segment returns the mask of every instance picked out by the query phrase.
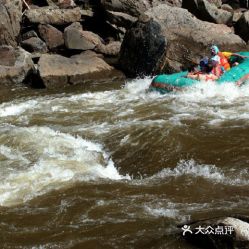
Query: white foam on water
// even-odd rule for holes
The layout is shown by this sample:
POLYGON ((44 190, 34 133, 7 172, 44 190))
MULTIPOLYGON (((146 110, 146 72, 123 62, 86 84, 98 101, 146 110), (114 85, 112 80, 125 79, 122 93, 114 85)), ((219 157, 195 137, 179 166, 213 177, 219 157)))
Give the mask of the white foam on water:
POLYGON ((150 177, 143 179, 142 181, 152 181, 159 179, 165 179, 175 177, 187 176, 197 178, 195 177, 200 177, 212 182, 226 185, 243 186, 249 185, 249 178, 247 174, 244 173, 248 171, 245 169, 237 170, 235 173, 233 168, 227 169, 225 171, 213 165, 198 164, 195 160, 180 160, 174 168, 165 168, 159 172, 150 177))
MULTIPOLYGON (((18 204, 26 201, 52 190, 66 187, 76 182, 83 181, 96 180, 101 178, 114 180, 129 179, 129 176, 124 176, 120 175, 115 167, 113 162, 109 157, 100 144, 95 143, 67 134, 58 132, 46 127, 34 127, 24 128, 8 126, 9 133, 1 136, 7 136, 9 141, 12 141, 12 148, 4 150, 6 155, 12 160, 16 158, 20 159, 21 155, 28 153, 33 162, 24 170, 13 169, 9 174, 0 176, 0 205, 7 206, 18 204), (15 153, 17 146, 20 152, 15 153), (9 157, 8 152, 15 154, 9 157)), ((6 130, 5 126, 2 130, 6 130)))
POLYGON ((0 105, 0 117, 15 116, 19 115, 25 112, 25 111, 35 107, 37 104, 38 106, 38 101, 34 100, 27 100, 29 101, 20 102, 22 103, 10 102, 4 103, 0 105))
MULTIPOLYGON (((216 85, 210 82, 206 83, 201 83, 185 89, 181 92, 163 95, 147 92, 152 78, 132 80, 119 90, 80 94, 71 96, 59 95, 55 97, 38 97, 33 100, 18 100, 6 103, 0 104, 0 121, 16 124, 16 119, 25 126, 31 120, 33 115, 38 115, 41 119, 49 117, 48 124, 58 112, 58 118, 65 118, 69 119, 96 111, 106 111, 114 117, 110 120, 104 117, 94 123, 76 123, 77 130, 89 130, 98 135, 118 129, 122 129, 133 126, 163 126, 167 122, 180 125, 182 120, 202 118, 211 125, 230 120, 249 120, 248 108, 249 84, 239 88, 231 84, 216 85), (137 115, 136 107, 143 106, 147 107, 153 104, 167 108, 168 116, 164 119, 164 113, 158 113, 153 120, 150 116, 154 109, 149 109, 142 113, 141 118, 137 115)), ((0 181, 0 205, 10 205, 24 201, 46 192, 76 181, 87 180, 94 180, 99 178, 122 179, 126 177, 120 175, 109 158, 100 145, 85 140, 80 137, 74 137, 66 133, 67 126, 64 133, 56 132, 49 128, 41 127, 18 128, 9 126, 9 133, 7 139, 17 140, 12 145, 2 142, 2 155, 10 161, 20 160, 24 162, 26 157, 29 161, 27 170, 9 174, 0 181)), ((226 184, 248 184, 248 178, 227 177, 224 172, 213 165, 201 165, 191 160, 179 162, 175 168, 166 168, 148 180, 186 175, 193 177, 199 177, 226 184)), ((120 145, 128 143, 130 137, 125 137, 120 141, 120 145)), ((57 123, 63 123, 62 119, 57 123)))
MULTIPOLYGON (((122 89, 118 90, 79 94, 71 96, 59 95, 55 97, 38 97, 33 100, 20 100, 2 104, 0 106, 0 117, 10 117, 24 115, 29 119, 34 115, 42 113, 46 115, 65 113, 65 115, 75 115, 94 112, 104 111, 121 118, 124 119, 130 116, 136 116, 136 107, 147 107, 151 105, 158 106, 165 106, 173 113, 170 113, 172 121, 177 124, 186 119, 205 118, 210 125, 215 124, 229 120, 249 120, 249 115, 247 111, 249 107, 248 99, 249 95, 249 84, 239 88, 232 83, 227 83, 219 85, 212 82, 202 82, 191 87, 185 88, 183 91, 162 95, 156 92, 149 92, 147 91, 151 82, 152 78, 149 77, 141 79, 137 79, 127 82, 122 89)), ((22 122, 27 123, 27 119, 17 118, 22 122)), ((154 112, 153 108, 147 113, 149 114, 154 112)))
POLYGON ((173 208, 154 208, 147 206, 145 206, 145 211, 149 214, 156 217, 160 217, 177 218, 179 215, 179 211, 176 209, 172 207, 173 208))
POLYGON ((193 160, 185 161, 186 160, 181 160, 174 169, 168 168, 164 168, 163 170, 156 174, 151 177, 151 179, 163 178, 170 177, 177 177, 185 175, 188 175, 196 177, 201 177, 214 180, 220 181, 224 179, 224 175, 216 166, 212 165, 208 165, 198 164, 193 160))
POLYGON ((184 90, 173 95, 171 94, 172 102, 169 106, 173 113, 172 119, 177 120, 182 120, 187 117, 181 116, 182 114, 189 115, 189 118, 193 119, 198 118, 204 118, 210 125, 223 123, 225 121, 229 121, 248 120, 249 118, 248 112, 249 104, 247 100, 249 96, 249 84, 241 87, 237 87, 234 83, 227 83, 219 85, 212 82, 200 82, 200 84, 197 84, 191 87, 185 88, 184 90))
POLYGON ((26 155, 23 155, 23 153, 17 150, 14 150, 10 147, 4 145, 0 145, 0 155, 5 157, 6 159, 13 160, 22 161, 22 162, 27 164, 31 162, 24 156, 26 155))

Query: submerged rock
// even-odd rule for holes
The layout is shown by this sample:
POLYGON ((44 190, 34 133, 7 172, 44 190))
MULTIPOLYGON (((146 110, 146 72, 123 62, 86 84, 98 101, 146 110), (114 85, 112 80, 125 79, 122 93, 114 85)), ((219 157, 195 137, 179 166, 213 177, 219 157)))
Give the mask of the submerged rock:
POLYGON ((31 58, 31 54, 27 52, 23 49, 19 47, 15 49, 13 47, 9 46, 1 46, 0 49, 0 84, 16 83, 14 84, 16 84, 24 82, 25 78, 30 74, 31 74, 34 68, 34 66, 33 62, 31 58))
POLYGON ((111 79, 113 77, 123 78, 124 76, 122 73, 116 70, 105 62, 104 60, 98 57, 96 53, 90 51, 86 51, 78 55, 72 56, 71 58, 67 58, 60 55, 48 55, 50 54, 42 55, 38 64, 38 68, 40 76, 44 84, 48 88, 59 88, 68 85, 80 84, 88 82, 93 82, 97 80, 111 79))

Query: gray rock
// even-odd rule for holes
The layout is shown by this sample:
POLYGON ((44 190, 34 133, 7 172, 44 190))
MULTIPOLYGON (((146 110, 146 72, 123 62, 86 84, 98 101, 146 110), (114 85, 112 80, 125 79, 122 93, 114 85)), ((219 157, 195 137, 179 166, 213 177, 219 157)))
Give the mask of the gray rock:
POLYGON ((137 18, 125 13, 112 11, 107 11, 107 18, 110 23, 113 24, 117 25, 119 27, 130 28, 132 24, 136 21, 137 21, 137 18))
POLYGON ((101 43, 100 43, 96 46, 95 51, 101 53, 105 55, 112 56, 118 56, 120 51, 121 46, 121 42, 117 41, 113 41, 113 42, 108 43, 110 44, 105 45, 101 43))
POLYGON ((16 59, 16 53, 14 48, 10 46, 1 46, 0 49, 0 59, 1 57, 0 64, 2 66, 14 66, 16 59))
POLYGON ((229 249, 245 249, 249 247, 249 227, 248 218, 240 216, 241 217, 222 217, 204 220, 193 222, 181 227, 183 238, 190 242, 203 248, 229 249), (183 234, 184 228, 186 232, 183 234), (186 229, 187 228, 190 230, 186 231, 186 229))
POLYGON ((58 6, 62 9, 72 8, 76 6, 75 2, 73 1, 75 0, 46 0, 49 6, 55 7, 53 6, 58 6))
POLYGON ((152 7, 159 6, 157 5, 163 4, 167 4, 173 6, 181 7, 182 1, 182 0, 132 0, 102 0, 101 2, 103 6, 106 10, 118 12, 122 12, 128 14, 132 16, 137 17, 144 12, 152 7))
POLYGON ((17 44, 16 40, 20 32, 20 24, 22 17, 22 1, 20 0, 11 0, 13 1, 6 0, 2 0, 0 3, 0 45, 10 45, 16 48, 17 44))
POLYGON ((230 25, 232 24, 232 20, 233 14, 230 12, 223 9, 218 9, 216 5, 211 3, 207 0, 183 0, 182 6, 185 8, 199 19, 205 21, 207 21, 219 24, 225 24, 230 25))
POLYGON ((43 42, 40 38, 36 37, 32 37, 28 39, 21 42, 22 47, 29 52, 33 52, 46 53, 48 50, 45 42, 43 42))
POLYGON ((101 43, 101 39, 98 35, 93 33, 89 31, 83 31, 81 26, 80 23, 74 23, 64 29, 64 34, 65 46, 69 49, 87 50, 91 50, 95 48, 96 46, 97 45, 101 43))
POLYGON ((46 44, 50 50, 51 49, 64 45, 64 39, 63 34, 61 31, 54 27, 48 24, 44 24, 43 26, 42 24, 38 26, 39 33, 41 37, 46 43, 46 44))
POLYGON ((217 7, 220 8, 222 5, 222 0, 206 0, 210 3, 213 4, 217 7))
POLYGON ((163 72, 173 72, 180 71, 189 67, 194 62, 198 62, 199 58, 209 54, 210 43, 220 45, 220 50, 224 49, 227 51, 238 51, 246 49, 246 44, 240 37, 234 34, 231 28, 221 24, 215 24, 199 20, 186 10, 179 8, 166 5, 161 5, 148 10, 145 14, 148 16, 141 19, 128 30, 125 36, 121 47, 120 58, 120 63, 124 71, 133 76, 139 74, 151 74, 163 72), (151 17, 154 21, 150 20, 151 17))
POLYGON ((222 4, 221 9, 228 11, 232 13, 234 12, 233 8, 228 4, 222 4))
POLYGON ((60 8, 64 9, 68 8, 72 8, 76 6, 76 5, 73 0, 58 0, 58 2, 57 3, 60 8))
POLYGON ((75 22, 80 21, 81 17, 81 13, 80 8, 66 9, 57 9, 49 7, 40 7, 42 8, 34 9, 30 9, 25 12, 25 15, 27 18, 31 23, 48 24, 62 25, 75 22))
POLYGON ((13 47, 9 46, 1 46, 0 49, 0 54, 1 58, 0 63, 0 84, 6 84, 13 83, 18 84, 22 83, 29 74, 33 72, 34 68, 34 65, 30 54, 18 46, 15 50, 13 47))
POLYGON ((249 40, 249 11, 246 11, 241 17, 238 21, 235 26, 235 30, 236 34, 238 34, 244 41, 248 42, 249 40))
POLYGON ((93 82, 99 80, 109 79, 115 76, 116 77, 123 78, 124 76, 122 73, 116 70, 105 62, 105 61, 97 56, 94 52, 90 51, 86 51, 78 55, 67 58, 60 55, 50 55, 48 54, 42 55, 38 63, 38 67, 39 73, 44 84, 48 88, 56 88, 66 86, 68 85, 81 84, 88 82, 93 82))
POLYGON ((233 17, 233 23, 237 23, 240 18, 242 17, 243 13, 241 12, 234 12, 233 17))
POLYGON ((37 33, 33 30, 29 31, 23 34, 22 36, 22 40, 26 40, 32 37, 38 37, 37 33))

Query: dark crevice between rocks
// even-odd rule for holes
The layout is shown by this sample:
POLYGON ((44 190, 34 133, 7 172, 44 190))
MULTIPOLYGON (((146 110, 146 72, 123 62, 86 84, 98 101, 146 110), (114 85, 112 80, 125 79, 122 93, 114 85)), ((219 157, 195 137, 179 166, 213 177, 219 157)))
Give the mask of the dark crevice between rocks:
POLYGON ((82 25, 84 30, 89 30, 97 34, 101 37, 106 41, 111 37, 112 37, 116 40, 120 40, 120 34, 119 36, 120 31, 116 29, 111 25, 109 24, 107 20, 107 16, 106 12, 101 3, 101 1, 97 0, 99 1, 89 1, 89 5, 90 5, 94 13, 92 17, 87 17, 82 21, 82 25))
POLYGON ((35 89, 42 89, 46 88, 40 76, 39 72, 35 67, 34 69, 29 71, 23 83, 28 86, 35 89))
POLYGON ((30 3, 37 6, 41 7, 48 6, 48 4, 46 0, 34 0, 30 1, 27 1, 30 3))

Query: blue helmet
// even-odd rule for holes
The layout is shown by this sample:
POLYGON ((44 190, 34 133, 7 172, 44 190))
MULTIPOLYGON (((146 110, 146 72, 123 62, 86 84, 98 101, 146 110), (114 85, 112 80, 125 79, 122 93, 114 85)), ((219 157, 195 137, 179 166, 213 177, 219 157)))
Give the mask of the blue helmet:
POLYGON ((218 55, 217 54, 219 53, 219 49, 216 45, 212 45, 210 49, 212 54, 218 55))
POLYGON ((201 59, 199 64, 201 68, 206 67, 207 67, 209 61, 208 57, 205 57, 201 59))

